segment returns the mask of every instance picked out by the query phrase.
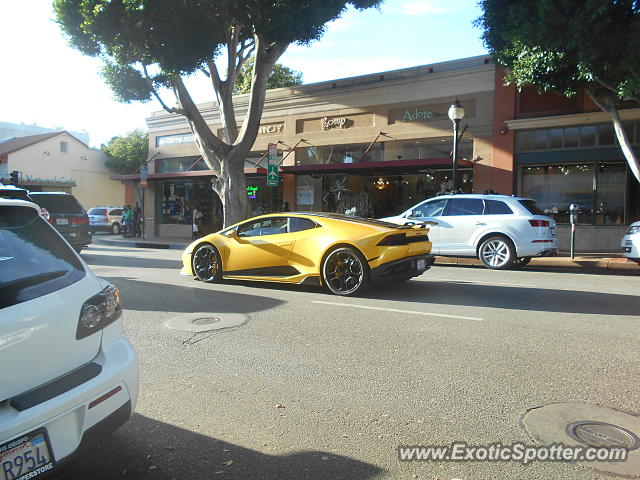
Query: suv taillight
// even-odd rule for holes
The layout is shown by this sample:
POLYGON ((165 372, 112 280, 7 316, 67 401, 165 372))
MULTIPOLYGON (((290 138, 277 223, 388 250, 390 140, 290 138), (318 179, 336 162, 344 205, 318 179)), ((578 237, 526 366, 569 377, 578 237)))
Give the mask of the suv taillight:
POLYGON ((550 223, 548 220, 529 220, 529 224, 530 223, 532 227, 549 227, 550 223))
POLYGON ((115 321, 121 316, 122 310, 120 302, 118 289, 114 285, 109 285, 96 295, 87 300, 83 305, 81 309, 76 335, 76 339, 82 339, 100 330, 115 321))
POLYGON ((87 216, 83 216, 85 217, 71 217, 70 220, 70 224, 78 225, 89 224, 89 220, 87 216))

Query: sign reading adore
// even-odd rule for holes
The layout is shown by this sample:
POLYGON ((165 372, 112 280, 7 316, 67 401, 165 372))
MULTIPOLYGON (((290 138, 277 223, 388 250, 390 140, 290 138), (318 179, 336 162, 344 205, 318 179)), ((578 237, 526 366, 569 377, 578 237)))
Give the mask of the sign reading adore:
MULTIPOLYGON (((395 108, 388 111, 388 124, 405 123, 409 123, 418 124, 424 122, 445 121, 449 121, 448 114, 448 110, 452 102, 447 103, 431 104, 423 104, 413 105, 395 108)), ((472 99, 461 100, 465 109, 465 118, 473 118, 475 115, 475 105, 476 101, 472 99)))
POLYGON ((414 121, 419 120, 425 120, 433 118, 435 112, 428 110, 420 110, 416 108, 412 110, 407 109, 401 119, 406 122, 414 121))

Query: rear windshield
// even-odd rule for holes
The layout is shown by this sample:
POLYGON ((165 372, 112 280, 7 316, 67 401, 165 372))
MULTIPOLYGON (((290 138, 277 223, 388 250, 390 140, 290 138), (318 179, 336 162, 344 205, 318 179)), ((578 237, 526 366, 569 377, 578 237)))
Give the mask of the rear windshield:
POLYGON ((51 213, 58 214, 56 213, 65 214, 83 214, 84 212, 82 207, 72 195, 48 194, 33 194, 32 196, 33 200, 41 206, 47 209, 51 213))
POLYGON ((0 309, 21 303, 59 290, 80 280, 86 274, 82 264, 72 249, 38 213, 35 209, 29 207, 9 206, 0 206, 0 309))
POLYGON ((32 201, 28 194, 26 190, 14 189, 0 189, 0 198, 13 199, 17 199, 21 200, 32 201))
POLYGON ((92 208, 87 212, 89 216, 90 215, 107 215, 107 213, 106 209, 100 208, 92 208))
POLYGON ((527 199, 525 200, 519 200, 520 203, 531 213, 535 215, 547 215, 536 205, 535 200, 527 199))

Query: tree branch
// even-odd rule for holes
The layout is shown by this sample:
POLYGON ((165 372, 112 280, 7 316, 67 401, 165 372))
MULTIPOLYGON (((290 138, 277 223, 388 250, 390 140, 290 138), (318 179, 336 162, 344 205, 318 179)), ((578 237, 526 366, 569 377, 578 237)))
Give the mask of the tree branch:
POLYGON ((269 76, 273 70, 275 64, 280 57, 286 50, 289 44, 273 43, 266 47, 258 35, 254 35, 254 43, 256 51, 248 109, 239 134, 233 146, 234 152, 238 152, 238 157, 241 158, 249 152, 257 136, 260 122, 262 115, 266 93, 267 81, 269 76))
POLYGON ((220 158, 224 158, 230 147, 220 140, 210 129, 196 105, 193 101, 183 82, 181 77, 177 76, 173 82, 175 92, 183 111, 183 114, 187 119, 193 132, 198 134, 196 136, 198 146, 201 150, 204 158, 210 168, 215 171, 220 171, 220 158), (215 162, 211 160, 215 156, 215 162))
POLYGON ((157 92, 149 75, 146 65, 143 65, 143 70, 145 75, 145 79, 149 88, 151 92, 155 97, 161 105, 163 109, 169 113, 180 114, 184 115, 184 111, 180 109, 173 107, 168 107, 157 92))

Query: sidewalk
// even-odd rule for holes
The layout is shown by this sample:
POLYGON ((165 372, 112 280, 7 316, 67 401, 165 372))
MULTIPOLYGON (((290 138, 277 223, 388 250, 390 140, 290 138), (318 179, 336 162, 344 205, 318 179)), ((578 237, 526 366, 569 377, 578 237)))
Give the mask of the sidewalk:
MULTIPOLYGON (((533 258, 526 268, 531 269, 565 270, 574 272, 579 271, 586 272, 590 271, 611 273, 640 274, 640 265, 626 259, 619 254, 611 253, 578 253, 572 260, 568 253, 561 253, 557 256, 533 258)), ((99 245, 105 245, 134 248, 150 248, 183 250, 191 241, 188 237, 162 237, 146 236, 144 240, 140 238, 124 238, 119 235, 93 235, 93 243, 99 245)), ((481 262, 476 258, 446 257, 436 256, 436 265, 461 265, 482 267, 481 262)))

